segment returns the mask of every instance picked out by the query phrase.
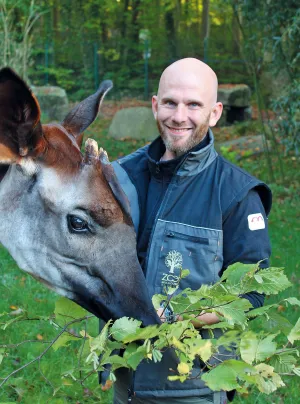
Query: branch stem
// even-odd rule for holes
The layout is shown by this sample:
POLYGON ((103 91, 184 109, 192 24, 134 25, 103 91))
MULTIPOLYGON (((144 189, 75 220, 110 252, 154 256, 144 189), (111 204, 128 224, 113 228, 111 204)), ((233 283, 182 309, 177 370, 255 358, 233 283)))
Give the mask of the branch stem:
POLYGON ((49 350, 60 337, 67 329, 69 326, 75 323, 83 321, 88 319, 94 317, 93 315, 89 315, 78 319, 75 319, 66 324, 62 329, 42 353, 27 363, 12 372, 6 377, 3 380, 0 384, 1 388, 12 376, 36 362, 41 360, 41 359, 49 350))

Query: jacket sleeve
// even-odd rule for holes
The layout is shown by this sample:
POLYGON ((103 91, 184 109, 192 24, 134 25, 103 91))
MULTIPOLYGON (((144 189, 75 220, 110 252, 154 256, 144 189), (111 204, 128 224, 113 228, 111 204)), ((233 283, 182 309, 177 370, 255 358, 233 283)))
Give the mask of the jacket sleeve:
MULTIPOLYGON (((237 262, 241 262, 246 264, 253 263, 263 260, 260 265, 262 269, 269 267, 269 260, 271 253, 271 249, 268 231, 268 222, 265 211, 258 192, 253 188, 242 201, 237 204, 226 218, 223 224, 223 255, 224 259, 222 272, 230 265, 237 262), (264 218, 262 220, 259 214, 264 218)), ((248 299, 254 308, 262 306, 264 302, 264 296, 256 292, 252 292, 242 296, 248 299)))

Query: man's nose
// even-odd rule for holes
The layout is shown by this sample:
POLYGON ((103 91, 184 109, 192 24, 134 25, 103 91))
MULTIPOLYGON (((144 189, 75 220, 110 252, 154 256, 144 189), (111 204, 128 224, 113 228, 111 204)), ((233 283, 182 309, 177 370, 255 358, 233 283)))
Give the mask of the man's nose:
POLYGON ((174 113, 172 117, 172 119, 175 123, 180 124, 186 122, 187 118, 187 110, 185 106, 185 105, 178 104, 174 113))

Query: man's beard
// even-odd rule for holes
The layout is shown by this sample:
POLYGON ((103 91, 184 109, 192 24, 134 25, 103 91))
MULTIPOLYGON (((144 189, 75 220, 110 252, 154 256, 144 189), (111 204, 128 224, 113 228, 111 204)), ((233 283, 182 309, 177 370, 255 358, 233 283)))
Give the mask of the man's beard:
MULTIPOLYGON (((184 154, 191 149, 197 145, 203 140, 207 133, 209 128, 209 120, 210 116, 208 116, 205 122, 195 130, 189 138, 182 144, 177 145, 177 141, 169 137, 165 133, 163 127, 158 120, 156 121, 159 132, 167 150, 175 154, 176 158, 184 154)), ((179 126, 175 128, 180 128, 179 126)))

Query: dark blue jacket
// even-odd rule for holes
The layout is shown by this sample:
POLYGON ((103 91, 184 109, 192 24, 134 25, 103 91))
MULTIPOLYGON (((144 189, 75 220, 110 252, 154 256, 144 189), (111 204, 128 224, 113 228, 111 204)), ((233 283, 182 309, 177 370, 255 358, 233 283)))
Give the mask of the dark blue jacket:
MULTIPOLYGON (((216 282, 225 268, 233 262, 255 263, 261 260, 265 260, 263 265, 267 267, 270 254, 270 246, 267 229, 267 219, 271 206, 271 192, 265 184, 218 155, 214 148, 214 138, 209 130, 207 144, 202 148, 190 151, 176 164, 170 169, 170 162, 159 162, 154 152, 163 147, 159 137, 153 143, 118 161, 113 164, 119 180, 131 203, 131 211, 138 237, 138 253, 145 275, 150 294, 162 293, 165 286, 171 286, 177 283, 179 272, 179 266, 173 265, 168 261, 169 253, 173 251, 178 253, 182 267, 190 269, 190 275, 180 282, 180 287, 196 289, 203 284, 211 284, 216 282)), ((137 369, 133 386, 136 395, 140 397, 182 397, 206 395, 211 392, 199 378, 182 383, 168 381, 169 368, 177 369, 176 359, 170 350, 164 356, 162 363, 158 364, 143 362, 137 369)), ((260 306, 263 301, 262 296, 254 293, 246 296, 255 307, 260 306)), ((128 372, 122 369, 117 372, 118 383, 128 382, 128 372)), ((196 366, 194 370, 195 376, 201 370, 196 366)), ((221 333, 217 330, 216 337, 221 333)))

